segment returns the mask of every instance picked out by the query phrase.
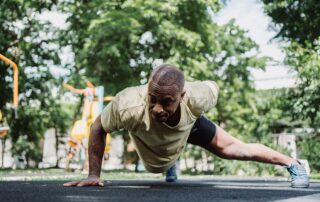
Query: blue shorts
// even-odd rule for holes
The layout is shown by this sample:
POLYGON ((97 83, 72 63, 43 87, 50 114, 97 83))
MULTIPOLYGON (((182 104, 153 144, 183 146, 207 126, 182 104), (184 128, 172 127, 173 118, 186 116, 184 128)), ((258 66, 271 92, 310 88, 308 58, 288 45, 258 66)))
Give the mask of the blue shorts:
POLYGON ((214 137, 216 133, 216 125, 211 121, 204 116, 201 116, 201 117, 197 119, 194 125, 191 130, 190 134, 187 141, 189 143, 203 147, 207 147, 214 137))

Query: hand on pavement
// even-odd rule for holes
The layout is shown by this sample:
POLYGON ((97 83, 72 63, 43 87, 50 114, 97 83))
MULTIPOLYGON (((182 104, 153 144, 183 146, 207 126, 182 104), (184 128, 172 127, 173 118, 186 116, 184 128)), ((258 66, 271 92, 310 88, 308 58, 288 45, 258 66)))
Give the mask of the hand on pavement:
POLYGON ((62 185, 68 187, 73 186, 81 187, 84 186, 104 186, 104 184, 102 180, 97 176, 89 176, 87 179, 79 180, 65 183, 62 185))

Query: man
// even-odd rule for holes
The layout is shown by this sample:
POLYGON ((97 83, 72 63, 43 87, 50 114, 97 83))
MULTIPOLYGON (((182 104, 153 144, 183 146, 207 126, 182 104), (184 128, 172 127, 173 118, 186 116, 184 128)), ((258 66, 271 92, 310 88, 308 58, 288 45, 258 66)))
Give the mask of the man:
MULTIPOLYGON (((170 179, 170 174, 174 173, 175 168, 175 164, 187 142, 192 144, 201 146, 219 157, 227 159, 247 160, 286 166, 292 178, 292 187, 309 187, 309 182, 308 177, 304 168, 298 161, 273 150, 261 144, 246 144, 235 138, 203 116, 204 113, 216 105, 219 89, 216 83, 212 81, 196 82, 185 82, 183 74, 179 69, 169 64, 165 64, 155 68, 150 77, 148 84, 136 87, 127 88, 116 95, 115 99, 104 109, 102 113, 95 121, 91 128, 91 135, 89 141, 89 175, 87 179, 65 183, 64 186, 103 186, 103 182, 100 178, 101 167, 104 150, 106 134, 123 128, 129 131, 132 139, 136 147, 137 152, 147 170, 154 173, 160 173, 169 170, 169 177, 168 181, 175 181, 175 178, 170 179)), ((175 173, 171 176, 175 177, 175 173)))

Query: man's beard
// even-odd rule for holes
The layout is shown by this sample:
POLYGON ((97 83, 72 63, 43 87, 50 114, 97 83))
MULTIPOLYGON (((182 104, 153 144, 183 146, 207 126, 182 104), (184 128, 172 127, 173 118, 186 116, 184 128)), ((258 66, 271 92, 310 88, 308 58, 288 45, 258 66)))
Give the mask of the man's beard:
POLYGON ((153 113, 152 114, 152 118, 157 121, 160 122, 166 122, 168 120, 169 116, 166 114, 157 115, 153 113))

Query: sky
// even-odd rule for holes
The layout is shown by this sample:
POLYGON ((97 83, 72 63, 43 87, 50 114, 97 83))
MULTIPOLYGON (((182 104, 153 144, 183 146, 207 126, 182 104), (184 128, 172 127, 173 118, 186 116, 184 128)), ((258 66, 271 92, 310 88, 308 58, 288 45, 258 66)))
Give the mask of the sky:
MULTIPOLYGON (((263 4, 258 0, 228 0, 226 6, 216 14, 213 16, 213 20, 220 25, 227 23, 229 20, 234 19, 236 24, 243 29, 247 31, 248 36, 258 44, 260 48, 261 56, 269 56, 279 63, 276 65, 268 64, 265 71, 252 69, 251 71, 254 82, 257 89, 266 89, 288 87, 293 87, 295 84, 295 74, 287 67, 281 64, 285 56, 281 49, 281 43, 277 40, 272 40, 276 33, 268 28, 272 20, 263 12, 263 4)), ((65 22, 66 16, 55 12, 51 12, 41 16, 42 19, 51 21, 56 27, 64 28, 67 26, 65 22)), ((67 54, 71 50, 62 50, 65 62, 68 63, 73 60, 73 55, 67 54)), ((52 71, 58 74, 65 74, 61 68, 55 67, 52 71)))

